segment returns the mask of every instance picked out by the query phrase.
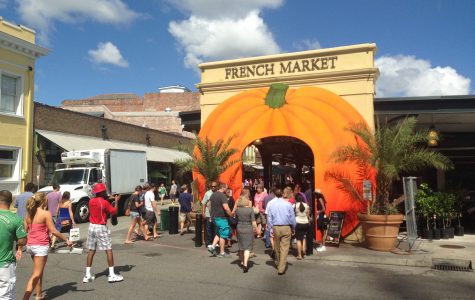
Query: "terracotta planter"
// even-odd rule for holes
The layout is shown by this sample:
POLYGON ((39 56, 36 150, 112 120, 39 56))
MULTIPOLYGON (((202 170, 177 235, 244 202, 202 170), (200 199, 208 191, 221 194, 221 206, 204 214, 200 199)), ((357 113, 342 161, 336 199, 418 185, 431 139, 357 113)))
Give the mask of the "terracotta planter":
POLYGON ((400 224, 402 223, 404 216, 402 215, 376 215, 358 214, 358 218, 363 228, 363 232, 365 236, 366 246, 370 249, 380 251, 390 251, 395 248, 395 244, 399 231, 400 224))

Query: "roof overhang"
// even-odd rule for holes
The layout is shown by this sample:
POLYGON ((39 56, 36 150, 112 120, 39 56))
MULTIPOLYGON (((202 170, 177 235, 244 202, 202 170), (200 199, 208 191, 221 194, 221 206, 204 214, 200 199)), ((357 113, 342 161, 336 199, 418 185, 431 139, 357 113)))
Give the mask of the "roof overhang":
POLYGON ((108 148, 117 149, 132 150, 145 151, 148 161, 171 163, 173 163, 177 160, 191 158, 185 153, 177 150, 166 148, 142 145, 142 144, 133 143, 116 140, 104 140, 99 138, 79 135, 69 134, 58 132, 37 129, 34 131, 67 151, 93 149, 104 149, 108 148))

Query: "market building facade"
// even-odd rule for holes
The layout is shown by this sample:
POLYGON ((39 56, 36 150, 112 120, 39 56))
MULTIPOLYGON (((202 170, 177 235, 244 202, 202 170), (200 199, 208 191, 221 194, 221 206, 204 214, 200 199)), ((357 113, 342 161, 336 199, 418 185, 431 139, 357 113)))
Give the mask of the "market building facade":
MULTIPOLYGON (((343 231, 343 235, 349 234, 357 224, 356 213, 362 208, 338 190, 336 183, 325 182, 324 173, 332 167, 328 160, 330 153, 340 145, 344 145, 354 141, 354 137, 344 129, 352 123, 363 122, 374 128, 374 105, 375 83, 379 71, 374 65, 374 57, 377 49, 375 44, 362 44, 351 46, 224 61, 200 64, 201 81, 197 86, 201 94, 201 127, 200 136, 206 136, 212 140, 233 138, 230 146, 239 150, 234 158, 240 159, 244 150, 251 145, 257 146, 261 155, 264 169, 264 181, 267 186, 273 184, 272 169, 272 162, 277 160, 282 164, 294 164, 297 170, 301 170, 305 167, 310 170, 313 187, 322 189, 328 200, 328 210, 341 210, 349 212, 343 231)), ((241 190, 242 176, 242 164, 237 164, 222 174, 221 179, 229 184, 237 192, 241 190)), ((204 179, 198 174, 194 174, 204 190, 204 179)), ((301 180, 301 172, 297 172, 297 182, 301 180)))

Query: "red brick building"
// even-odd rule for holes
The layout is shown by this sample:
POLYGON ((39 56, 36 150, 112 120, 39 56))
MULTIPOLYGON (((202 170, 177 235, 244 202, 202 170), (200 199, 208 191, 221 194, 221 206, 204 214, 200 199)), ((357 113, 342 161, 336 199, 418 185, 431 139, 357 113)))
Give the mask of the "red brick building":
POLYGON ((158 93, 147 93, 142 97, 135 94, 104 94, 77 100, 64 100, 60 106, 63 109, 71 110, 135 125, 172 133, 177 133, 186 136, 190 136, 189 131, 195 130, 199 132, 200 124, 194 124, 195 126, 185 126, 179 113, 200 112, 200 104, 199 93, 190 91, 183 87, 179 86, 163 87, 158 93))

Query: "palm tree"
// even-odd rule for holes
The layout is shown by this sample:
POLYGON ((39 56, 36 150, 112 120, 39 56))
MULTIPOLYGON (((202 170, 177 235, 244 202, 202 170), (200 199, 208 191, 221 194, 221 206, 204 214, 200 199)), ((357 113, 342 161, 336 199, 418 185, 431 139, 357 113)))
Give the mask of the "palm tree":
POLYGON ((202 175, 205 179, 207 187, 209 182, 218 180, 220 175, 227 169, 240 161, 241 160, 230 160, 231 156, 235 154, 238 150, 234 148, 229 148, 229 146, 234 137, 235 136, 230 137, 225 141, 222 139, 218 139, 214 144, 208 137, 202 138, 195 133, 196 140, 195 141, 194 146, 182 145, 177 146, 177 149, 190 155, 190 159, 185 159, 174 161, 178 168, 178 173, 181 174, 188 172, 194 171, 202 175), (195 147, 198 151, 192 151, 195 147))
MULTIPOLYGON (((392 125, 385 123, 377 127, 374 133, 365 123, 352 124, 347 130, 353 133, 356 138, 356 144, 338 147, 331 155, 331 161, 338 164, 351 163, 356 164, 361 176, 367 175, 369 169, 374 170, 376 179, 376 197, 372 207, 372 213, 379 214, 390 214, 395 212, 389 200, 390 191, 394 181, 399 180, 402 173, 419 171, 428 167, 444 170, 452 168, 452 164, 449 158, 438 152, 426 147, 428 139, 428 130, 415 131, 416 119, 412 117, 407 117, 392 125)), ((341 173, 329 172, 325 176, 343 182, 344 180, 341 173)))

